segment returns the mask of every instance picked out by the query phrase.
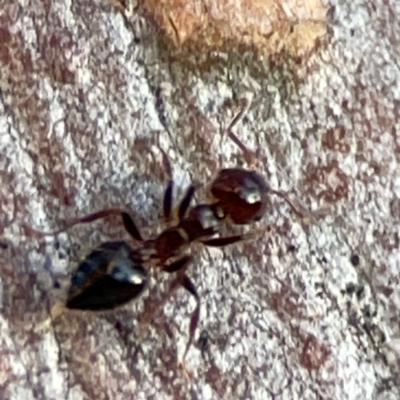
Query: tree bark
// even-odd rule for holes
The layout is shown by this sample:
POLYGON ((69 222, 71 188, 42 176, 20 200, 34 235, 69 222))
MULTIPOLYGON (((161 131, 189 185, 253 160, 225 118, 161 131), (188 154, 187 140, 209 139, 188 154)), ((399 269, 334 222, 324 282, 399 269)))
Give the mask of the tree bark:
POLYGON ((164 38, 139 7, 126 17, 105 2, 82 0, 67 2, 0 0, 0 399, 44 399, 390 399, 399 398, 399 224, 400 220, 398 83, 400 79, 400 6, 377 0, 332 1, 327 42, 302 59, 283 54, 266 59, 235 49, 195 52, 164 38), (260 231, 255 239, 216 250, 195 246, 191 250, 195 260, 187 270, 201 297, 200 327, 186 361, 193 376, 190 381, 179 366, 188 336, 189 317, 196 303, 185 291, 178 290, 146 326, 146 312, 164 295, 172 278, 152 269, 149 288, 139 300, 117 310, 101 313, 65 312, 43 325, 54 305, 65 300, 71 274, 87 253, 101 242, 128 238, 117 218, 76 226, 61 234, 39 237, 33 230, 50 231, 62 228, 64 221, 112 206, 130 208, 145 237, 153 236, 161 226, 162 196, 168 177, 159 147, 169 156, 179 197, 191 182, 201 183, 195 202, 205 201, 208 185, 220 167, 246 166, 246 156, 224 132, 246 98, 251 100, 247 113, 232 131, 252 151, 254 168, 264 176, 273 190, 288 191, 293 202, 312 212, 312 218, 300 218, 282 198, 272 195, 270 207, 260 223, 247 227, 227 227, 227 232, 260 231), (272 226, 272 236, 262 228, 272 226))

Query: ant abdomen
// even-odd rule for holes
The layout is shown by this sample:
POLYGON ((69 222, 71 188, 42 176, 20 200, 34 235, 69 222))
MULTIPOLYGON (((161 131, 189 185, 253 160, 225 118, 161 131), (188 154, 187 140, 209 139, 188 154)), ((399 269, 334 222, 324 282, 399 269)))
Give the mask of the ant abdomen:
POLYGON ((217 204, 223 212, 225 217, 229 217, 236 224, 247 224, 261 219, 265 212, 268 204, 268 194, 269 188, 263 177, 255 171, 238 168, 228 168, 220 171, 211 186, 211 194, 218 200, 217 204))
POLYGON ((139 296, 146 286, 147 280, 147 272, 140 263, 138 258, 135 259, 135 253, 132 247, 122 241, 116 242, 107 242, 101 245, 90 253, 79 265, 71 279, 71 284, 66 304, 66 308, 97 311, 111 309, 122 305, 139 296))

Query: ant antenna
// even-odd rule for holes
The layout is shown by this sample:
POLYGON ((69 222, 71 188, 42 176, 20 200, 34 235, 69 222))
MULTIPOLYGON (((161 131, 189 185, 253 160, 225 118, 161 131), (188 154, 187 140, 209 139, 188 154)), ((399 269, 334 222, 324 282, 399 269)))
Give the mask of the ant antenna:
MULTIPOLYGON (((222 132, 221 137, 221 144, 226 136, 234 142, 244 154, 244 158, 246 162, 250 168, 254 168, 257 161, 256 152, 249 149, 247 147, 238 137, 233 131, 233 128, 241 121, 248 111, 252 102, 247 98, 240 99, 241 107, 240 111, 236 114, 225 131, 222 132)), ((273 194, 274 194, 285 200, 290 207, 293 211, 299 218, 304 219, 311 222, 315 221, 317 216, 313 215, 308 209, 297 202, 292 201, 289 197, 288 193, 280 191, 270 189, 268 190, 273 194)))
POLYGON ((245 161, 250 167, 254 167, 255 163, 255 152, 248 149, 244 143, 239 139, 237 135, 233 132, 233 128, 241 121, 248 111, 252 102, 247 98, 243 98, 239 100, 241 107, 238 113, 234 117, 228 126, 226 130, 222 131, 221 136, 221 145, 226 136, 234 142, 239 149, 243 152, 245 161))

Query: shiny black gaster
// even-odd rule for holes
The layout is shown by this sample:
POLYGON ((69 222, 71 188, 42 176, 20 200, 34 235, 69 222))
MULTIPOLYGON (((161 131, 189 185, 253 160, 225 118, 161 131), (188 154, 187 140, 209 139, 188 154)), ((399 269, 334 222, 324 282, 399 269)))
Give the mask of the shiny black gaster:
POLYGON ((67 308, 74 309, 98 311, 112 309, 128 302, 139 296, 145 288, 147 283, 147 272, 134 257, 135 253, 132 247, 122 241, 116 242, 106 242, 91 252, 79 265, 71 279, 71 284, 66 304, 67 308))

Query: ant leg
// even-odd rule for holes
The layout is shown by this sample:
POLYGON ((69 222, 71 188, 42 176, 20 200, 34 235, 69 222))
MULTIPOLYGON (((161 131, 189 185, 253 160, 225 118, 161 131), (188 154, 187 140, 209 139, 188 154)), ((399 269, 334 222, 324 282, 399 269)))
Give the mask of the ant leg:
MULTIPOLYGON (((250 106, 250 101, 245 98, 240 100, 241 104, 241 108, 237 115, 233 119, 225 131, 228 138, 232 140, 240 149, 243 152, 245 160, 250 167, 254 166, 255 160, 255 152, 248 149, 232 130, 243 118, 247 112, 250 106)), ((223 133, 222 141, 225 135, 223 133)))
POLYGON ((200 317, 200 297, 194 284, 189 277, 185 273, 180 284, 191 294, 195 297, 197 303, 195 309, 192 314, 190 321, 189 330, 189 339, 187 344, 185 350, 182 360, 182 364, 184 369, 186 370, 185 366, 186 364, 186 357, 190 348, 192 344, 195 333, 197 329, 200 317))
MULTIPOLYGON (((160 141, 160 136, 158 133, 156 140, 158 144, 158 148, 161 153, 164 170, 169 179, 167 187, 164 194, 163 207, 164 219, 167 223, 171 220, 173 204, 173 190, 174 182, 172 178, 172 168, 168 156, 165 151, 161 148, 160 141)), ((193 185, 190 185, 179 205, 178 212, 179 221, 183 219, 187 211, 196 189, 193 185)))
POLYGON ((233 236, 226 237, 211 239, 202 241, 201 243, 208 246, 215 247, 221 247, 241 241, 245 240, 248 237, 245 235, 237 235, 233 236))
POLYGON ((50 327, 54 320, 58 318, 66 309, 65 305, 61 302, 57 301, 51 309, 49 314, 47 318, 36 326, 35 328, 35 332, 41 332, 46 329, 50 327))
POLYGON ((287 193, 275 190, 270 190, 272 194, 274 194, 280 197, 286 201, 296 215, 301 219, 305 219, 311 222, 315 222, 318 218, 327 215, 327 209, 321 209, 314 213, 310 211, 304 206, 303 206, 297 202, 292 201, 289 197, 287 193))
POLYGON ((176 261, 172 262, 171 264, 167 265, 163 268, 163 271, 170 273, 181 271, 182 269, 186 269, 187 265, 191 262, 193 257, 188 255, 186 255, 176 261))
POLYGON ((163 267, 163 271, 170 273, 178 272, 178 276, 172 281, 166 293, 160 300, 156 302, 152 301, 148 308, 145 312, 140 322, 142 326, 142 334, 144 328, 150 323, 158 309, 169 300, 169 299, 182 282, 182 278, 190 262, 192 261, 193 257, 188 255, 183 257, 168 265, 163 267))
MULTIPOLYGON (((164 195, 163 206, 164 218, 167 223, 171 220, 172 207, 173 199, 173 191, 174 181, 170 180, 165 191, 164 195)), ((178 214, 179 220, 182 220, 186 213, 190 204, 191 200, 193 199, 194 193, 196 189, 194 185, 190 185, 179 205, 178 214)))
POLYGON ((197 302, 196 307, 192 314, 190 322, 189 331, 189 340, 186 347, 182 361, 183 366, 185 363, 185 359, 191 345, 198 325, 200 314, 200 298, 197 291, 195 286, 189 277, 185 273, 187 266, 192 259, 192 256, 187 255, 167 266, 164 270, 168 272, 175 272, 179 271, 184 274, 179 274, 175 281, 177 283, 182 286, 194 296, 197 302))
POLYGON ((163 205, 163 212, 165 221, 168 222, 171 220, 171 216, 173 197, 173 189, 174 183, 171 179, 168 183, 167 187, 164 194, 163 205))
POLYGON ((143 239, 138 228, 137 227, 132 217, 127 212, 123 211, 121 214, 125 230, 135 239, 140 242, 143 242, 143 239))
MULTIPOLYGON (((169 222, 171 219, 173 199, 173 190, 174 182, 171 178, 172 175, 170 166, 167 169, 170 179, 164 194, 163 206, 164 218, 166 222, 169 222)), ((190 185, 185 195, 181 201, 179 205, 178 214, 179 220, 182 220, 186 213, 193 197, 194 196, 195 188, 193 185, 190 185)), ((169 163, 168 159, 166 154, 162 151, 164 161, 164 165, 169 163)))
POLYGON ((187 211, 191 201, 193 199, 194 193, 196 189, 194 185, 190 185, 185 195, 180 203, 178 211, 178 216, 180 221, 183 219, 187 211))
POLYGON ((132 237, 138 241, 143 241, 140 232, 132 218, 127 212, 120 209, 114 208, 116 209, 107 209, 78 218, 74 218, 68 221, 67 222, 66 226, 58 230, 51 232, 44 232, 38 231, 32 228, 28 227, 28 229, 38 235, 43 236, 56 235, 63 232, 76 225, 82 223, 88 223, 113 215, 119 215, 122 217, 123 223, 125 229, 132 237))
POLYGON ((172 173, 172 168, 168 156, 161 146, 160 141, 160 131, 156 136, 157 149, 161 152, 162 159, 162 163, 164 168, 164 173, 167 175, 168 183, 164 193, 163 206, 163 214, 165 222, 170 222, 172 214, 173 198, 173 192, 174 182, 172 178, 173 174, 172 173))
POLYGON ((80 223, 87 223, 113 215, 121 215, 123 223, 125 229, 132 237, 138 241, 143 241, 140 233, 132 217, 127 212, 120 209, 107 209, 76 219, 73 225, 80 223))
POLYGON ((217 238, 205 240, 200 242, 205 245, 213 247, 221 247, 232 244, 238 242, 247 240, 265 234, 269 237, 275 232, 270 226, 266 226, 249 233, 238 235, 217 238))

